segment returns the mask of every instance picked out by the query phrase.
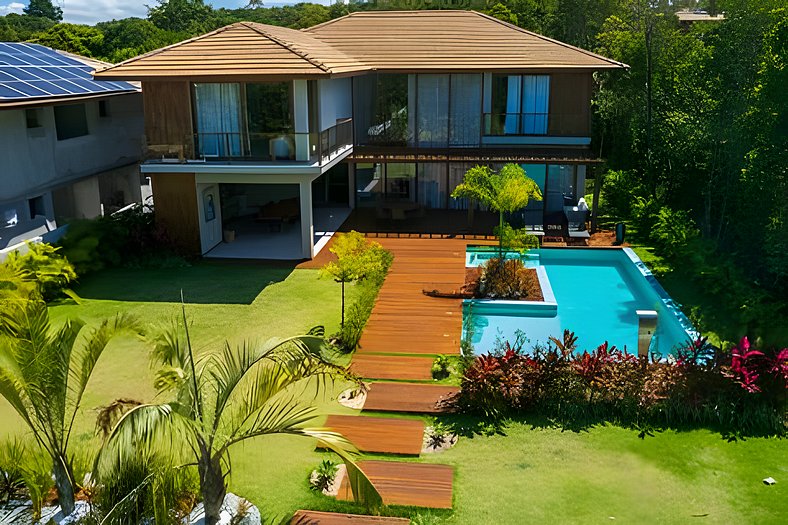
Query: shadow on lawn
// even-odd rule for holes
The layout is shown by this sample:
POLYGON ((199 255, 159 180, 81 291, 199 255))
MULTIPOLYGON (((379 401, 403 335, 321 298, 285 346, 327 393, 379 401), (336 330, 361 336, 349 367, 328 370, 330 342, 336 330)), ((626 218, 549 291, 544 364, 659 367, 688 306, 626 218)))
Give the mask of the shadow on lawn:
POLYGON ((180 302, 180 291, 183 290, 185 303, 212 304, 250 304, 269 285, 284 281, 294 269, 296 263, 289 261, 212 261, 200 260, 189 266, 166 268, 114 268, 101 271, 81 279, 75 290, 80 297, 87 299, 145 302, 180 302))

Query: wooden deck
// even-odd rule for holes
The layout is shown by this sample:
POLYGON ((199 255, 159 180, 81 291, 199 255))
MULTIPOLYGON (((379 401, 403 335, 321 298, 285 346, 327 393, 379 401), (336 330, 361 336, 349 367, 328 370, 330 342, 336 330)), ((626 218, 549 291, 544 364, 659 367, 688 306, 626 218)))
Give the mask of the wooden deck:
POLYGON ((419 420, 357 416, 329 415, 324 426, 329 429, 340 433, 348 439, 362 452, 386 453, 390 454, 413 455, 418 456, 421 452, 425 425, 423 421, 419 420))
POLYGON ((410 523, 410 519, 406 518, 371 516, 324 512, 300 510, 295 513, 290 523, 292 525, 406 525, 410 523))
MULTIPOLYGON (((452 467, 445 465, 411 463, 388 461, 361 461, 358 465, 378 490, 385 505, 399 505, 448 509, 452 508, 452 489, 453 471, 452 467)), ((339 489, 338 499, 349 500, 354 499, 346 476, 339 489)))
POLYGON ((357 355, 353 357, 350 368, 353 372, 364 378, 375 379, 428 381, 432 379, 431 372, 433 357, 373 355, 357 355))
POLYGON ((401 383, 385 383, 380 382, 371 384, 363 409, 369 411, 419 413, 433 414, 445 412, 446 408, 443 403, 458 393, 460 388, 453 386, 425 384, 401 383))
POLYGON ((467 244, 472 241, 453 239, 383 238, 375 239, 394 254, 394 262, 378 296, 375 307, 366 325, 357 354, 381 353, 392 354, 458 354, 462 327, 462 301, 458 299, 446 299, 430 297, 423 294, 423 290, 455 290, 461 288, 465 278, 465 252, 467 244))

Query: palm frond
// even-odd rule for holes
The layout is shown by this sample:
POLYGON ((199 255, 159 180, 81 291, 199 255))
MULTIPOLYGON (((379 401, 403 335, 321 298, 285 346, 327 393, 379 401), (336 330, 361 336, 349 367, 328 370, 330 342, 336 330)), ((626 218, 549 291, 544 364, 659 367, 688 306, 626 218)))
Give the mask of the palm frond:
POLYGON ((377 511, 382 507, 382 497, 371 481, 355 462, 353 456, 356 450, 347 438, 338 433, 319 428, 304 428, 291 433, 298 434, 318 439, 321 445, 331 450, 341 457, 345 464, 347 469, 348 480, 356 503, 364 505, 370 510, 377 511))
POLYGON ((111 340, 121 332, 139 333, 140 329, 137 321, 129 315, 117 315, 112 321, 106 320, 96 329, 92 330, 86 338, 84 346, 77 350, 72 352, 68 370, 68 385, 69 389, 67 403, 67 408, 71 415, 67 430, 70 435, 76 415, 89 380, 98 361, 111 340))

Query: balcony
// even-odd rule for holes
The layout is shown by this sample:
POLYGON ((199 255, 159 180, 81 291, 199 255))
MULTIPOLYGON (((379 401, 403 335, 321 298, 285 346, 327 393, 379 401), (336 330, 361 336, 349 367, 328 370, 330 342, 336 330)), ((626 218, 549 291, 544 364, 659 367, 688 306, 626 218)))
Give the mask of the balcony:
POLYGON ((253 133, 245 132, 195 133, 186 137, 183 144, 148 145, 148 162, 175 163, 204 162, 219 163, 291 164, 314 165, 321 166, 352 150, 352 119, 347 118, 337 122, 334 126, 320 132, 299 133, 291 132, 253 133))

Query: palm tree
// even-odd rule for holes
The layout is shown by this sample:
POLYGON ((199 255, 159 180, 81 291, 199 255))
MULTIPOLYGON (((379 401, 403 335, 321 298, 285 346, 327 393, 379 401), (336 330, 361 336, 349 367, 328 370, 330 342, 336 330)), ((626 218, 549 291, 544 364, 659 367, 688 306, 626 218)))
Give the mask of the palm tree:
POLYGON ((65 516, 74 510, 75 483, 72 464, 73 456, 69 457, 69 441, 85 390, 96 364, 112 338, 121 330, 133 330, 137 327, 131 319, 121 316, 103 323, 96 329, 89 330, 81 337, 85 324, 78 320, 70 320, 57 330, 51 327, 47 305, 40 299, 30 298, 3 318, 0 324, 0 393, 19 415, 32 432, 37 443, 51 456, 59 503, 65 516))
POLYGON ((316 415, 313 404, 302 399, 307 388, 315 387, 315 395, 324 390, 325 382, 338 376, 350 378, 346 370, 330 363, 324 356, 322 331, 313 330, 307 335, 283 339, 274 338, 260 345, 245 343, 235 350, 226 342, 222 351, 195 362, 184 312, 182 329, 177 324, 157 338, 151 361, 158 367, 154 382, 159 396, 169 395, 170 401, 137 405, 118 417, 99 458, 99 465, 110 466, 136 450, 165 454, 167 450, 185 450, 197 467, 206 525, 218 524, 220 509, 227 492, 227 479, 231 471, 229 448, 250 439, 268 434, 287 434, 317 439, 340 455, 347 465, 352 488, 357 500, 373 507, 380 505, 380 496, 350 458, 352 445, 340 435, 323 429, 302 427, 316 415))
POLYGON ((451 195, 454 198, 467 198, 481 203, 499 213, 499 224, 497 233, 499 238, 499 257, 502 258, 504 238, 504 214, 518 211, 526 207, 531 199, 542 200, 541 192, 536 182, 528 176, 521 166, 514 164, 507 164, 498 172, 493 171, 490 167, 481 165, 475 166, 467 171, 461 184, 457 185, 451 195))

